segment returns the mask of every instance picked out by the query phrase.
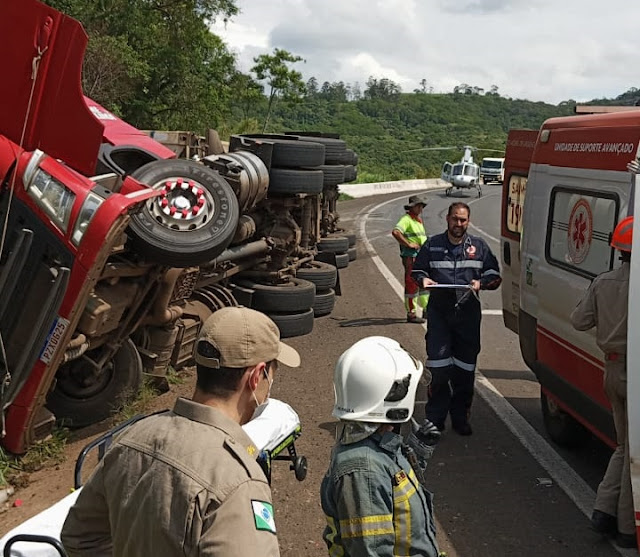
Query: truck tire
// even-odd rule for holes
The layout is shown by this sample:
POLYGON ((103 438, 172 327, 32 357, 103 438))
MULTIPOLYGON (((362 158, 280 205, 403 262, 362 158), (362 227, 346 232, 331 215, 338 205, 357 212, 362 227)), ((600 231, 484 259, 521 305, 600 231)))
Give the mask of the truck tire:
POLYGON ((315 260, 335 265, 338 269, 342 269, 348 267, 349 263, 349 256, 347 252, 341 253, 336 253, 326 251, 328 252, 321 252, 316 255, 315 260))
POLYGON ((293 138, 289 140, 278 137, 271 137, 267 134, 243 134, 243 136, 262 141, 273 143, 273 150, 271 164, 275 167, 293 168, 307 166, 316 166, 324 164, 325 156, 325 147, 319 143, 310 143, 306 141, 299 141, 293 138))
POLYGON ((132 177, 154 189, 173 187, 162 196, 147 201, 136 214, 132 215, 128 230, 132 247, 144 257, 157 263, 178 267, 186 267, 210 261, 222 253, 231 242, 239 220, 239 210, 237 198, 229 184, 216 172, 200 164, 185 160, 164 160, 150 163, 133 172, 132 177), (193 186, 185 188, 179 184, 193 182, 193 186), (171 207, 185 208, 170 214, 171 207), (199 207, 197 214, 192 212, 199 207))
POLYGON ((314 313, 314 317, 319 317, 329 315, 333 311, 335 304, 335 292, 332 288, 327 290, 318 292, 317 291, 313 308, 314 313))
POLYGON ((322 192, 323 188, 323 174, 321 170, 309 169, 304 170, 298 169, 272 168, 270 172, 269 185, 268 189, 269 193, 287 194, 291 195, 298 194, 318 194, 322 192))
POLYGON ((320 165, 320 166, 308 168, 310 170, 321 170, 323 173, 323 187, 328 187, 335 186, 339 184, 344 182, 345 178, 345 167, 342 165, 320 165))
POLYGON ((296 273, 296 277, 314 283, 317 291, 321 291, 334 288, 337 282, 337 271, 336 267, 328 263, 317 261, 311 261, 304 267, 299 268, 296 273))
POLYGON ((239 279, 235 281, 237 285, 252 290, 252 308, 266 313, 273 312, 294 313, 308 310, 313 307, 315 298, 316 286, 311 282, 298 278, 293 278, 285 283, 276 285, 259 283, 244 279, 239 279))
POLYGON ((323 145, 325 149, 325 158, 322 164, 331 165, 342 164, 342 159, 346 150, 346 145, 345 141, 339 139, 311 136, 293 136, 298 138, 299 140, 305 142, 310 142, 323 145))
POLYGON ((355 166, 351 165, 345 165, 345 174, 344 183, 347 183, 352 182, 357 179, 357 169, 355 166))
POLYGON ((542 392, 540 397, 544 424, 551 439, 557 444, 563 447, 570 448, 577 448, 585 445, 589 440, 591 436, 590 432, 574 418, 559 408, 557 404, 542 392))
POLYGON ((279 328, 281 338, 288 338, 305 335, 311 333, 313 329, 314 317, 314 310, 311 308, 305 311, 294 313, 266 313, 279 328))
POLYGON ((46 407, 66 426, 76 428, 99 422, 111 416, 129 398, 135 396, 141 387, 143 368, 140 356, 132 340, 128 338, 117 351, 111 361, 107 363, 95 381, 88 385, 85 379, 90 376, 89 363, 80 358, 64 364, 58 372, 55 388, 48 396, 46 407))
POLYGON ((349 259, 350 262, 356 260, 357 258, 357 248, 355 247, 350 247, 347 251, 347 252, 349 259))
POLYGON ((357 164, 356 153, 351 149, 347 148, 343 154, 341 161, 343 165, 353 165, 357 164))
POLYGON ((344 231, 345 232, 341 232, 341 235, 348 238, 349 243, 349 247, 354 247, 356 244, 357 238, 355 233, 354 232, 350 232, 344 231))
POLYGON ((345 253, 349 247, 349 238, 342 236, 328 236, 330 237, 320 238, 317 244, 318 250, 322 252, 345 253))

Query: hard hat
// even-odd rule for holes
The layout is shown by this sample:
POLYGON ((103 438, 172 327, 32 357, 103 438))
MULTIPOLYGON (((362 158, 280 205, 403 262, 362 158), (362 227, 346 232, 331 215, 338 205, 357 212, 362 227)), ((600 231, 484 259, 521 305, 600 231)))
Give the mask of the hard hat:
POLYGON ((633 216, 629 216, 619 222, 614 231, 610 243, 611 247, 623 252, 631 252, 632 246, 633 222, 633 216))
POLYGON ((400 423, 408 421, 413 413, 417 386, 423 371, 423 365, 414 358, 396 341, 387 337, 373 336, 358 341, 341 355, 335 367, 334 376, 335 404, 332 416, 344 420, 380 423, 400 423))

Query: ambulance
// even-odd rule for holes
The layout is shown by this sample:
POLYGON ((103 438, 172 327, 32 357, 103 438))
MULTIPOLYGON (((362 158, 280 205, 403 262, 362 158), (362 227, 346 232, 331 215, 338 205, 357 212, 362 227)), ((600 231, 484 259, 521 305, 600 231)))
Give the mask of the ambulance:
MULTIPOLYGON (((595 343, 595 330, 579 333, 570 323, 571 313, 595 277, 620 265, 619 254, 610 247, 611 236, 618 222, 635 211, 634 204, 640 203, 634 193, 639 177, 627 170, 628 163, 640 156, 640 110, 554 118, 546 121, 539 130, 511 130, 507 143, 501 217, 501 255, 503 271, 502 301, 504 325, 518 334, 522 358, 535 374, 541 386, 541 404, 544 423, 550 438, 559 445, 573 447, 583 444, 593 435, 615 448, 615 431, 609 403, 603 389, 604 355, 595 343)), ((640 463, 640 430, 640 405, 636 394, 640 389, 640 380, 632 365, 640 360, 638 337, 640 329, 640 292, 632 286, 640 280, 640 250, 632 255, 631 287, 629 292, 628 371, 629 434, 636 515, 636 523, 640 525, 640 463)), ((640 226, 634 228, 634 244, 639 245, 640 226)))

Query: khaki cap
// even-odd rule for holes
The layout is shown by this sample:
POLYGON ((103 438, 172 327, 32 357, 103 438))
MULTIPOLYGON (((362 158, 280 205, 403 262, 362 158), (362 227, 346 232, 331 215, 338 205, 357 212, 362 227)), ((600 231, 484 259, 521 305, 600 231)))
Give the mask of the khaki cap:
POLYGON ((276 360, 289 367, 299 367, 301 358, 296 350, 280 341, 280 333, 275 323, 266 315, 255 310, 243 307, 228 307, 215 311, 205 322, 201 330, 196 347, 194 358, 197 363, 210 368, 235 368, 240 369, 250 367, 262 362, 276 360), (212 345, 219 353, 219 357, 207 357, 206 344, 212 345))
POLYGON ((408 203, 408 204, 404 206, 404 209, 407 210, 419 204, 421 204, 425 206, 427 206, 427 202, 423 197, 418 195, 414 195, 409 198, 408 203))

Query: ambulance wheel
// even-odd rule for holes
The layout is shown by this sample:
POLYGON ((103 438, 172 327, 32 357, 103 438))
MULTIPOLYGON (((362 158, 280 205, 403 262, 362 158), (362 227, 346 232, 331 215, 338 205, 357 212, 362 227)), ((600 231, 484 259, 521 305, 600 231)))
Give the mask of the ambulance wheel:
POLYGON ((99 348, 95 350, 96 354, 86 353, 92 360, 82 357, 64 364, 58 371, 54 390, 49 394, 46 406, 66 426, 76 428, 99 422, 109 417, 129 398, 135 396, 141 387, 143 367, 139 353, 131 339, 127 339, 110 360, 97 373, 92 363, 100 358, 99 348))
POLYGON ((308 469, 307 460, 305 456, 299 456, 295 458, 295 462, 291 466, 294 472, 295 477, 298 481, 302 481, 306 478, 308 469))
POLYGON ((161 195, 145 202, 138 212, 133 214, 127 231, 132 245, 136 252, 154 262, 175 267, 186 267, 207 262, 217 257, 230 243, 236 231, 240 213, 237 198, 229 184, 216 172, 196 162, 184 160, 163 160, 146 164, 133 173, 132 177, 154 189, 163 191, 161 195))
POLYGON ((570 448, 577 448, 585 445, 590 439, 590 432, 581 424, 570 415, 560 409, 556 402, 548 397, 543 393, 541 393, 541 402, 544 425, 551 439, 557 444, 563 447, 570 448))

